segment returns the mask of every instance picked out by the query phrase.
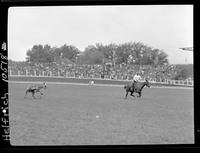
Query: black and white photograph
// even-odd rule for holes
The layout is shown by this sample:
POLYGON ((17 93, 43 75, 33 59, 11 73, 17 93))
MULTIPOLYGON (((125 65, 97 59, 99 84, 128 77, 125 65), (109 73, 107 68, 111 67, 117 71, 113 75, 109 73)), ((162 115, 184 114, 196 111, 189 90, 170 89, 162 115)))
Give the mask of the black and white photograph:
POLYGON ((10 142, 11 146, 68 146, 119 145, 152 145, 195 144, 194 118, 193 47, 193 5, 187 5, 111 5, 33 6, 14 6, 8 8, 8 41, 7 45, 8 55, 8 89, 10 142))

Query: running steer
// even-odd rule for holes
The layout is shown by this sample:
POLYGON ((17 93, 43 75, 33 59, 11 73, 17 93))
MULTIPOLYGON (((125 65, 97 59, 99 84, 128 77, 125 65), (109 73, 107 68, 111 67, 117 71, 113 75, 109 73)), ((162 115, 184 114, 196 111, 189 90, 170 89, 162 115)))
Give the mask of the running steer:
POLYGON ((44 95, 43 94, 41 91, 41 89, 46 89, 47 87, 46 82, 42 82, 44 83, 41 85, 32 85, 26 89, 25 96, 24 97, 25 99, 28 93, 32 93, 32 96, 35 100, 36 96, 35 98, 35 93, 38 93, 39 91, 40 95, 44 95))
POLYGON ((133 86, 133 88, 130 87, 133 85, 130 84, 125 85, 124 88, 126 91, 125 99, 126 99, 129 92, 130 92, 130 95, 134 97, 136 97, 132 94, 135 92, 139 94, 137 97, 141 97, 141 93, 144 86, 150 87, 150 85, 147 79, 145 79, 145 82, 140 82, 142 83, 138 82, 135 86, 133 86), (134 89, 132 90, 130 89, 134 89))

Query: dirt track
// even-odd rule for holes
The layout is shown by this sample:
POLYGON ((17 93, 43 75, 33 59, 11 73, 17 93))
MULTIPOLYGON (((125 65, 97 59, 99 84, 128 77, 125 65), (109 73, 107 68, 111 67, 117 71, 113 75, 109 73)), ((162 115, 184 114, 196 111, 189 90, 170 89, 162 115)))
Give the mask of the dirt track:
POLYGON ((108 145, 139 144, 190 144, 194 143, 193 89, 178 89, 144 88, 143 93, 143 97, 140 99, 130 97, 126 100, 124 99, 125 93, 124 89, 119 87, 82 86, 74 85, 61 85, 49 84, 44 96, 41 99, 33 100, 30 95, 24 100, 24 93, 28 84, 16 83, 9 83, 9 109, 11 137, 11 144, 14 145, 108 145))

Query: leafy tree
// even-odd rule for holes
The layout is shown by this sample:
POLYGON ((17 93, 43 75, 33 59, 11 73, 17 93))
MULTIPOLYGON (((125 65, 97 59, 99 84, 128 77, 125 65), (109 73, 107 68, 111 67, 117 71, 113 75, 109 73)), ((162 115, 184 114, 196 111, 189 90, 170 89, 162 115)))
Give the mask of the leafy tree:
POLYGON ((187 72, 187 70, 185 69, 181 69, 178 73, 174 78, 176 80, 184 80, 188 77, 187 72))
POLYGON ((48 62, 49 63, 51 62, 60 60, 62 58, 66 58, 74 62, 76 61, 76 58, 80 51, 75 47, 74 46, 70 46, 64 45, 59 48, 56 47, 52 48, 48 45, 34 45, 33 48, 28 50, 26 54, 27 56, 27 61, 34 63, 44 63, 48 62))
POLYGON ((37 63, 51 62, 53 61, 53 57, 50 53, 50 48, 52 48, 48 45, 45 45, 44 47, 41 45, 34 45, 33 48, 28 50, 26 54, 27 56, 27 58, 26 58, 28 62, 37 63))
POLYGON ((153 49, 152 52, 151 56, 152 60, 154 66, 163 65, 169 64, 168 57, 168 56, 164 51, 157 49, 153 49))
POLYGON ((76 62, 77 53, 78 55, 80 52, 75 46, 69 45, 71 46, 64 45, 60 47, 60 49, 59 53, 61 57, 62 58, 66 58, 74 62, 76 62))
POLYGON ((102 52, 99 52, 95 46, 91 45, 87 47, 86 47, 84 52, 83 53, 80 57, 80 62, 86 64, 102 64, 104 56, 102 52))
POLYGON ((176 65, 176 70, 174 70, 178 73, 171 79, 179 80, 183 80, 186 79, 190 77, 192 78, 193 76, 193 65, 191 64, 187 64, 189 65, 182 64, 184 65, 176 65))
POLYGON ((131 44, 122 44, 118 45, 118 46, 116 51, 118 56, 117 59, 117 63, 121 64, 122 63, 131 63, 129 64, 135 63, 136 57, 135 53, 132 51, 132 47, 131 44))

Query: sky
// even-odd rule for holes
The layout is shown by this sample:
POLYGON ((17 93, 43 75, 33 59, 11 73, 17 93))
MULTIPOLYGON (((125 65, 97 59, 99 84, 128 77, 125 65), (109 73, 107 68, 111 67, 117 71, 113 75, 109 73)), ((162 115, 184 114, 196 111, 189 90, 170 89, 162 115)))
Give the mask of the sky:
POLYGON ((83 51, 85 47, 99 43, 106 45, 111 43, 120 44, 128 42, 141 42, 153 48, 158 48, 168 54, 169 64, 189 64, 193 63, 193 52, 188 51, 184 51, 178 48, 185 47, 193 47, 193 5, 111 5, 109 6, 58 6, 24 7, 10 7, 8 14, 8 59, 19 61, 25 61, 27 50, 31 49, 34 45, 42 44, 43 45, 48 44, 52 47, 59 47, 65 44, 74 46, 83 51))

